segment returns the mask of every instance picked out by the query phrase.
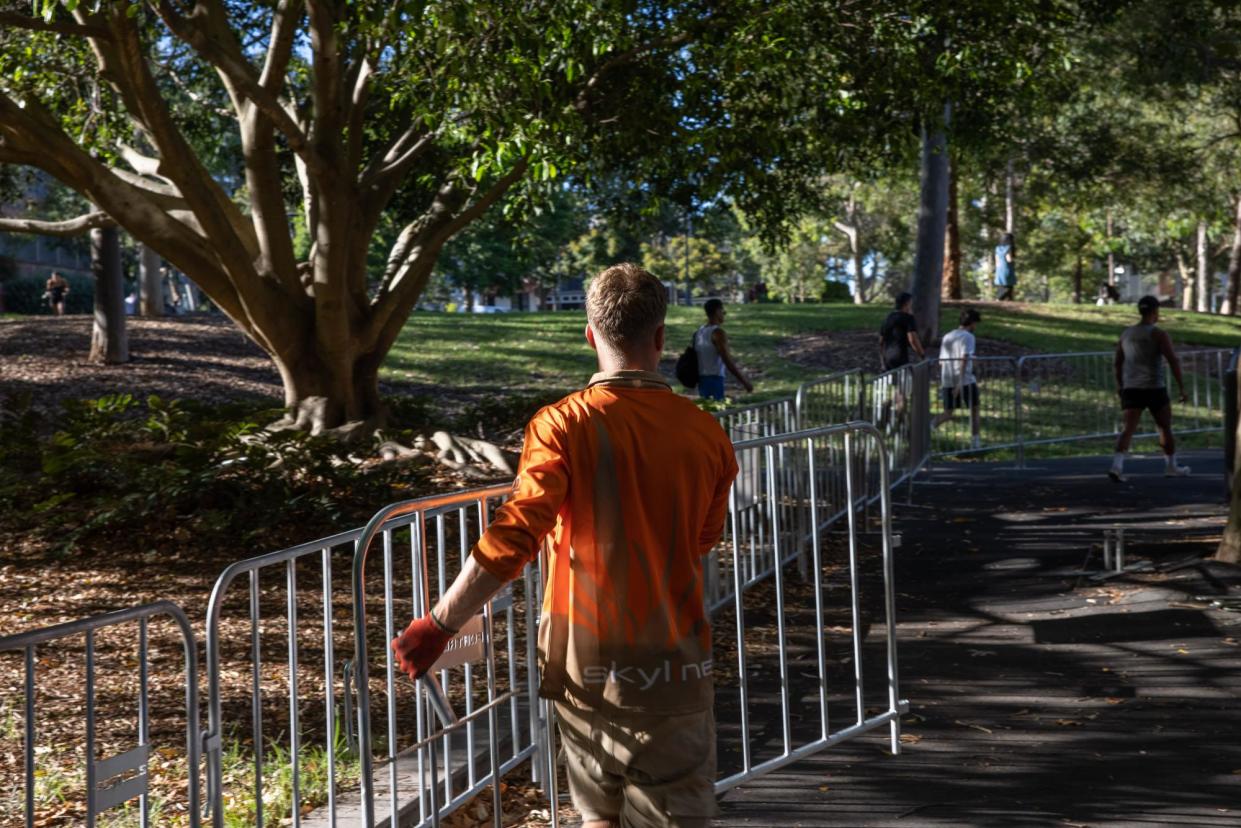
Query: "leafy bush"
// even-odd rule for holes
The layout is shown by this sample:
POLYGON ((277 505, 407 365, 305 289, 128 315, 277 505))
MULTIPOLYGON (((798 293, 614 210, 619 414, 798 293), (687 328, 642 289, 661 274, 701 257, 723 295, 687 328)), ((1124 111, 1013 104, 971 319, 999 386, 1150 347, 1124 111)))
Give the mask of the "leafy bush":
MULTIPOLYGON (((51 308, 44 296, 45 291, 46 277, 28 276, 6 281, 3 286, 5 307, 8 312, 32 315, 52 313, 51 308)), ((65 277, 71 289, 66 298, 66 313, 89 313, 93 312, 94 294, 94 284, 93 279, 75 274, 70 274, 65 277)))
POLYGON ((848 302, 852 300, 852 296, 848 283, 831 280, 825 280, 821 294, 820 300, 824 302, 848 302))
POLYGON ((226 541, 228 546, 251 542, 281 528, 297 527, 299 534, 363 521, 380 505, 408 494, 412 477, 429 473, 397 464, 361 463, 349 453, 355 449, 331 438, 290 431, 268 431, 259 424, 273 420, 278 412, 198 406, 151 397, 141 404, 129 393, 67 403, 50 436, 41 431, 27 400, 10 400, 0 413, 0 518, 17 530, 54 532, 58 550, 63 554, 127 531, 131 537, 195 537, 201 547, 212 548, 211 539, 226 541))

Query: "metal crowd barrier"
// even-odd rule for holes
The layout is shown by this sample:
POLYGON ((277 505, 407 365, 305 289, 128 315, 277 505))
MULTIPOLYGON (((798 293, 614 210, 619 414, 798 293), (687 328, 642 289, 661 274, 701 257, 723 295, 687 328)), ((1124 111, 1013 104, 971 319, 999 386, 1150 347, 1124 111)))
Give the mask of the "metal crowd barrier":
MULTIPOLYGON (((1113 351, 1023 356, 1016 361, 1017 463, 1024 463, 1025 447, 1111 437, 1119 433, 1121 411, 1116 389, 1113 351)), ((1178 352, 1189 400, 1185 405, 1176 401, 1176 386, 1170 370, 1165 371, 1169 394, 1173 396, 1173 429, 1178 434, 1199 433, 1220 430, 1223 422, 1223 403, 1221 391, 1229 354, 1226 348, 1178 352)), ((1137 436, 1146 437, 1155 436, 1152 431, 1137 436)))
POLYGON ((930 458, 930 418, 929 399, 931 370, 929 361, 921 361, 879 374, 870 381, 868 395, 872 421, 886 440, 886 461, 892 488, 910 480, 927 465, 930 458))
POLYGON ((798 428, 796 397, 788 396, 749 405, 725 409, 712 414, 733 441, 760 436, 788 433, 798 428))
POLYGON ((854 422, 737 443, 738 458, 761 470, 749 484, 739 480, 732 493, 729 518, 717 553, 731 562, 727 569, 733 580, 731 601, 716 611, 716 714, 722 759, 716 790, 721 792, 837 743, 888 724, 892 752, 899 752, 900 715, 909 707, 900 697, 896 646, 889 465, 881 431, 868 423, 854 422), (785 566, 772 565, 770 579, 746 581, 755 553, 774 562, 804 554, 809 564, 807 582, 786 577, 785 566), (879 480, 879 512, 870 526, 864 517, 868 497, 859 477, 868 470, 879 480), (821 491, 820 470, 842 459, 843 491, 821 491), (796 458, 805 475, 794 481, 781 473, 780 454, 786 463, 796 458), (877 567, 866 567, 866 541, 879 545, 877 567), (846 725, 838 728, 829 713, 834 704, 844 704, 846 725), (845 523, 840 537, 827 532, 843 508, 845 523), (746 500, 752 496, 759 501, 757 515, 746 500), (881 600, 866 602, 872 586, 881 600), (868 697, 867 686, 882 688, 868 697), (872 622, 881 635, 870 636, 872 622), (834 544, 839 555, 828 560, 834 544), (868 708, 882 711, 868 716, 868 708))
POLYGON ((795 398, 798 428, 803 429, 839 424, 864 418, 866 384, 863 370, 859 368, 834 373, 799 385, 795 398))
POLYGON ((338 574, 345 568, 361 530, 354 530, 230 564, 219 576, 209 598, 206 619, 206 660, 208 699, 208 726, 202 742, 207 762, 208 808, 213 827, 222 828, 228 818, 244 819, 258 828, 287 821, 295 828, 302 826, 302 770, 308 745, 302 740, 302 717, 321 712, 325 734, 322 746, 327 767, 326 808, 331 819, 338 813, 340 791, 338 768, 342 727, 349 732, 349 721, 337 708, 348 675, 337 675, 336 649, 341 642, 336 606, 349 598, 346 586, 338 574), (224 669, 234 670, 236 661, 248 661, 249 706, 224 711, 221 688, 224 669), (249 780, 224 780, 224 758, 231 748, 225 738, 238 742, 246 729, 252 754, 249 780), (289 813, 268 813, 265 792, 268 781, 286 773, 291 788, 289 813), (322 688, 299 666, 301 653, 317 644, 322 649, 322 688), (264 698, 286 696, 285 711, 265 711, 264 698), (231 649, 232 664, 223 667, 221 657, 224 648, 231 649), (240 814, 246 795, 253 798, 253 810, 240 814), (234 595, 233 585, 240 580, 245 586, 234 595), (313 603, 313 611, 302 612, 301 604, 313 603), (280 766, 271 766, 281 752, 280 766))
MULTIPOLYGON (((492 792, 491 814, 494 825, 501 826, 500 779, 542 749, 545 731, 537 698, 536 638, 542 579, 536 576, 537 565, 527 566, 522 577, 504 589, 454 641, 455 656, 440 660, 444 668, 415 685, 397 671, 389 643, 412 618, 424 614, 447 589, 498 506, 511 492, 510 484, 397 503, 378 512, 359 537, 353 561, 354 669, 356 673, 362 825, 376 825, 376 789, 384 783, 388 825, 434 825, 489 786, 492 792), (381 745, 372 733, 371 658, 382 657, 382 715, 387 739, 381 745), (377 539, 383 549, 383 578, 368 584, 365 562, 377 539), (382 592, 383 626, 370 626, 367 617, 367 603, 382 592), (374 747, 381 747, 386 772, 374 774, 374 747), (409 599, 396 598, 394 583, 408 583, 409 599), (476 665, 483 661, 483 682, 477 681, 476 665), (398 557, 397 546, 409 551, 398 557)), ((536 780, 541 765, 534 762, 536 780)))
POLYGON ((979 429, 977 443, 973 439, 972 418, 975 414, 964 398, 964 390, 958 391, 955 382, 957 371, 937 357, 930 359, 930 411, 933 421, 948 412, 950 403, 952 417, 943 419, 937 427, 933 425, 930 438, 932 456, 949 457, 1017 447, 1020 434, 1017 383, 1017 358, 996 356, 965 358, 971 365, 965 369, 974 375, 978 389, 977 412, 979 429))
MULTIPOLYGON (((36 815, 37 778, 50 775, 48 767, 38 767, 39 746, 36 703, 38 652, 42 645, 57 643, 56 654, 65 659, 76 657, 77 649, 65 646, 64 639, 84 637, 84 685, 85 811, 81 821, 90 828, 110 812, 136 800, 140 825, 149 825, 151 807, 150 760, 155 750, 177 750, 170 746, 161 747, 150 731, 150 697, 152 666, 148 637, 151 620, 167 616, 175 625, 182 642, 186 765, 185 800, 190 828, 200 825, 197 653, 190 624, 182 609, 168 601, 160 601, 0 638, 0 653, 19 651, 24 656, 24 694, 23 725, 25 789, 22 809, 26 828, 47 824, 36 815), (133 748, 100 760, 96 744, 98 730, 97 691, 107 676, 105 691, 110 698, 120 697, 124 689, 133 692, 137 709, 133 748), (132 635, 132 624, 137 623, 136 659, 132 635)), ((78 685, 43 691, 64 694, 78 685)), ((166 678, 156 665, 155 679, 166 678)), ((113 717, 110 730, 115 731, 117 719, 113 717)))

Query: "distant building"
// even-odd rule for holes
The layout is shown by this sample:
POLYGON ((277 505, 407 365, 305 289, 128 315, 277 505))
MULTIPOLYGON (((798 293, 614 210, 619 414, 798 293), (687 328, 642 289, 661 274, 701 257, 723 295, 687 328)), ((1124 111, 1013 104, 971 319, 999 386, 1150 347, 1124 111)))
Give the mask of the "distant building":
POLYGON ((58 238, 33 235, 18 235, 0 232, 0 258, 12 268, 14 278, 32 277, 46 279, 54 269, 67 276, 72 275, 91 276, 89 248, 89 239, 85 236, 78 238, 58 238))

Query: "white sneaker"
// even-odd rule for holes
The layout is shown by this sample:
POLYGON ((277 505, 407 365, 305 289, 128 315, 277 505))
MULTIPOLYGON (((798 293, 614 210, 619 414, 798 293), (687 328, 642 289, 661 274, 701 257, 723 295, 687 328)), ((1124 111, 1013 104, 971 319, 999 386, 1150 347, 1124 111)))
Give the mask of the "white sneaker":
POLYGON ((1166 477, 1186 477, 1191 475, 1191 468, 1188 466, 1176 466, 1174 467, 1166 467, 1164 475, 1166 477))
POLYGON ((1112 467, 1107 473, 1107 476, 1115 483, 1123 483, 1127 482, 1127 477, 1120 471, 1112 467))

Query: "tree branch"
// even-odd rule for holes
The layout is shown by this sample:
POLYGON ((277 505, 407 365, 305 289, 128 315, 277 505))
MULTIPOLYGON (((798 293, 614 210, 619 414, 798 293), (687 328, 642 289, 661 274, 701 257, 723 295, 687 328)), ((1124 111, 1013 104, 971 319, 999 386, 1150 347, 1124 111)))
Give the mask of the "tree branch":
POLYGON ((306 135, 275 95, 261 85, 252 67, 243 56, 220 46, 218 38, 212 38, 200 23, 197 15, 188 19, 182 18, 169 0, 160 0, 155 5, 157 13, 174 35, 192 47, 196 53, 219 71, 232 87, 237 95, 249 101, 262 112, 285 137, 291 150, 299 155, 312 170, 318 171, 323 166, 309 143, 306 135))
POLYGON ((22 233, 61 237, 77 236, 93 229, 115 227, 117 223, 103 211, 95 211, 75 218, 61 221, 45 221, 29 219, 0 218, 0 232, 22 233))
POLYGON ((281 0, 274 12, 269 46, 262 71, 258 82, 261 87, 272 95, 278 95, 284 83, 285 74, 291 57, 293 45, 304 5, 303 0, 281 0))
POLYGON ((48 22, 40 18, 33 17, 16 12, 0 11, 0 27, 9 26, 33 31, 54 33, 82 37, 108 39, 112 36, 105 27, 93 24, 55 20, 48 22))

